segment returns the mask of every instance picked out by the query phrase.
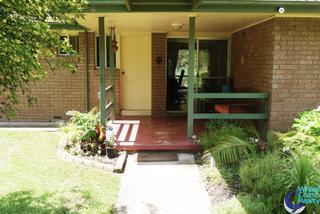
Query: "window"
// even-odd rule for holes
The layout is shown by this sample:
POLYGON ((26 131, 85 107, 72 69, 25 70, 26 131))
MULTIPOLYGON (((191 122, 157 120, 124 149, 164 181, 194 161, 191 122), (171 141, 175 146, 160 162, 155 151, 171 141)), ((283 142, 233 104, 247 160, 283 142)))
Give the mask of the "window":
MULTIPOLYGON (((109 36, 106 36, 105 40, 106 48, 106 67, 110 67, 109 52, 109 50, 111 47, 109 43, 109 36)), ((99 57, 99 36, 97 36, 96 39, 96 67, 99 67, 100 66, 99 57)), ((116 57, 114 57, 114 65, 116 65, 116 57)))
MULTIPOLYGON (((78 36, 60 36, 60 40, 68 40, 68 41, 72 48, 72 50, 76 52, 77 54, 79 50, 78 49, 78 36)), ((62 50, 59 49, 58 51, 58 55, 71 55, 74 53, 67 53, 66 51, 62 50)))

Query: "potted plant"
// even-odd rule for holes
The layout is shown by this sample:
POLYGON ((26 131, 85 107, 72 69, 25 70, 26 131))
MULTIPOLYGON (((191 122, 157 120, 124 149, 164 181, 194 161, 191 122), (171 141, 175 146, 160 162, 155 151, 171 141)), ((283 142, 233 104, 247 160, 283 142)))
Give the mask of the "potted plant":
POLYGON ((100 150, 100 155, 106 155, 110 158, 114 158, 118 156, 118 154, 117 150, 114 149, 114 143, 115 139, 112 126, 108 126, 107 129, 104 127, 100 125, 99 124, 96 128, 96 132, 97 142, 99 144, 100 150))

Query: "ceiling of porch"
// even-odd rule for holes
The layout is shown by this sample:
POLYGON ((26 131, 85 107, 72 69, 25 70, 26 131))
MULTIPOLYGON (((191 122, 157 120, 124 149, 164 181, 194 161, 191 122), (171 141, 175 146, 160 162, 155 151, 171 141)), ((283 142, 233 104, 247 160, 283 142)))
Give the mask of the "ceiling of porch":
POLYGON ((86 13, 84 19, 77 19, 78 23, 91 31, 98 31, 98 17, 103 16, 105 17, 106 27, 115 26, 117 32, 188 32, 188 17, 191 15, 196 15, 196 32, 231 32, 264 20, 273 16, 273 13, 201 13, 195 14, 185 13, 107 13, 86 13), (176 29, 172 26, 175 24, 182 24, 182 29, 176 29))

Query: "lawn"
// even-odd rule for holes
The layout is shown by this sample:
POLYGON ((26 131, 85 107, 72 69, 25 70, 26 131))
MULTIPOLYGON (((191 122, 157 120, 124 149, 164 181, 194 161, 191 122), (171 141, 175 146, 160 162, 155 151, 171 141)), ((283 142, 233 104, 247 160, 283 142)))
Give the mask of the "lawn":
POLYGON ((73 164, 57 158, 56 153, 57 145, 60 139, 60 133, 44 131, 0 131, 0 213, 101 213, 112 213, 112 208, 117 198, 119 187, 119 176, 104 171, 73 164))

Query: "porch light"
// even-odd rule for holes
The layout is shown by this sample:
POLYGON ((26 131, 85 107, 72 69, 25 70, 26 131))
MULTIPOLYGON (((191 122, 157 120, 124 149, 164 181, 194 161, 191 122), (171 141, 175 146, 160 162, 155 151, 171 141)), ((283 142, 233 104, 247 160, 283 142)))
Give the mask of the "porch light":
POLYGON ((174 30, 181 30, 183 28, 183 24, 179 23, 172 23, 171 25, 174 30))
POLYGON ((283 7, 278 7, 278 11, 281 15, 282 14, 285 12, 285 8, 283 7))

